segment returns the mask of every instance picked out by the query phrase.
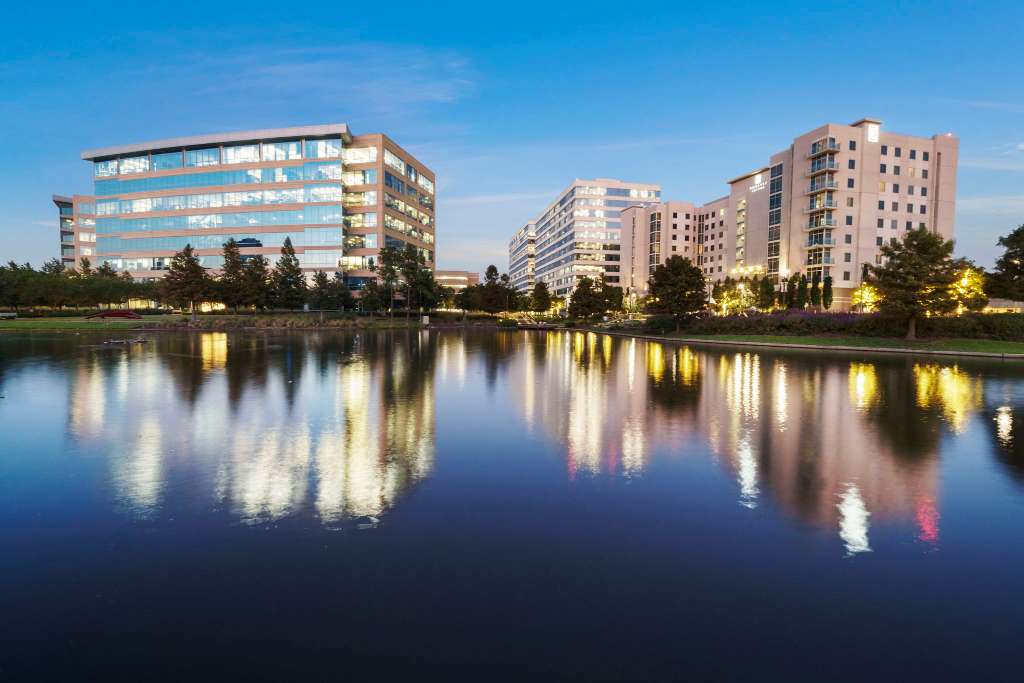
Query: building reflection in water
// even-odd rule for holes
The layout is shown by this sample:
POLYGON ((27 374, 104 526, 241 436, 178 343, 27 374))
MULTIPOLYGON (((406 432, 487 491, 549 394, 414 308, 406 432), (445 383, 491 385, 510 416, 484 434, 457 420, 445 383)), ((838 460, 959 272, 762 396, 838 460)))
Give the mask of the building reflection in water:
POLYGON ((80 358, 71 377, 69 434, 82 448, 96 447, 109 453, 110 480, 117 500, 141 517, 184 499, 210 503, 249 523, 276 520, 307 510, 316 513, 325 525, 336 525, 357 517, 379 517, 397 504, 403 493, 431 474, 434 458, 434 361, 436 340, 429 333, 232 335, 221 333, 157 336, 146 345, 93 349, 80 358), (208 492, 196 491, 197 484, 208 483, 208 492))
MULTIPOLYGON (((508 375, 528 425, 540 425, 549 436, 565 443, 568 477, 575 479, 582 475, 641 476, 652 456, 675 457, 707 451, 734 475, 738 503, 753 510, 766 497, 793 516, 836 531, 850 556, 869 551, 872 524, 912 524, 918 541, 935 546, 940 540, 939 457, 942 433, 961 435, 985 405, 985 384, 980 374, 957 366, 886 358, 850 361, 827 355, 709 351, 575 332, 527 335, 523 343, 533 356, 544 354, 543 366, 524 353, 513 359, 508 375)), ((1005 445, 1014 442, 1012 410, 1006 405, 993 411, 995 441, 1005 445)))

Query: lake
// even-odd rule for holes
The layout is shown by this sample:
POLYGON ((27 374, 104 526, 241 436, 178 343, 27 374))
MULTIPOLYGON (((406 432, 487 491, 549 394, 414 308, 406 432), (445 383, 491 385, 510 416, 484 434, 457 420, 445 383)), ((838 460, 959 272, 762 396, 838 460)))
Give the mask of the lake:
POLYGON ((1020 631, 1024 621, 1024 364, 931 357, 664 345, 585 332, 399 331, 351 333, 157 333, 136 344, 109 344, 109 334, 0 334, 0 680, 187 679, 347 680, 447 673, 449 678, 571 680, 769 679, 784 675, 856 680, 868 678, 1020 680, 1020 631))

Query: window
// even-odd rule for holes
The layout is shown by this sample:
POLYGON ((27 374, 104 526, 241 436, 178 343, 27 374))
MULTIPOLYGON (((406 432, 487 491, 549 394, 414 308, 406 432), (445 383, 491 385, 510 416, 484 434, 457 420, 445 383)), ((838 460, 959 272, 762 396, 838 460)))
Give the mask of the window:
POLYGON ((918 226, 920 230, 921 229, 925 229, 925 224, 924 222, 920 222, 918 226))
POLYGON ((94 177, 103 177, 116 176, 117 172, 117 160, 108 160, 106 161, 99 161, 94 163, 94 177))
POLYGON ((926 212, 926 207, 923 203, 921 206, 920 204, 920 214, 925 214, 926 212))
POLYGON ((880 228, 884 228, 884 219, 878 217, 877 222, 877 228, 882 229, 880 228))
POLYGON ((849 209, 850 208, 854 207, 854 198, 852 197, 848 197, 846 201, 846 205, 849 209))
POLYGON ((847 188, 849 189, 853 189, 854 187, 854 179, 852 178, 848 178, 847 181, 847 188))
POLYGON ((925 197, 927 196, 927 187, 922 187, 920 191, 920 196, 925 197))
POLYGON ((385 149, 384 152, 384 164, 396 170, 400 173, 404 173, 405 169, 405 165, 401 158, 389 150, 385 149))
POLYGON ((845 234, 844 236, 844 240, 845 244, 852 244, 852 235, 850 234, 845 234))
POLYGON ((908 230, 912 230, 913 226, 913 222, 908 220, 905 224, 905 229, 908 230))
POLYGON ((850 140, 849 143, 849 150, 851 151, 855 151, 856 149, 856 141, 854 140, 850 140))
POLYGON ((183 163, 182 153, 180 151, 158 154, 153 154, 151 159, 152 165, 152 170, 156 171, 159 170, 174 169, 182 167, 183 163))
POLYGON ((848 227, 853 225, 853 218, 850 214, 845 217, 845 223, 848 227))
POLYGON ((849 159, 848 162, 848 169, 852 170, 855 169, 855 160, 853 159, 849 159))
POLYGON ((890 222, 890 228, 895 231, 898 227, 898 220, 893 218, 890 222))
POLYGON ((908 185, 908 187, 907 191, 908 195, 913 195, 914 193, 914 186, 912 185, 908 185))
POLYGON ((255 144, 250 145, 243 145, 225 146, 223 149, 223 164, 253 163, 260 161, 259 150, 259 146, 255 144))
POLYGON ((912 149, 909 152, 909 158, 913 160, 914 159, 916 159, 916 150, 912 149))
POLYGON ((883 200, 879 200, 878 203, 878 210, 884 210, 885 208, 885 201, 883 200))
POLYGON ((926 169, 922 169, 921 174, 921 178, 923 179, 927 179, 928 177, 928 170, 926 169))
POLYGON ((908 214, 909 213, 913 213, 914 208, 913 204, 909 204, 909 202, 906 206, 908 214))
POLYGON ((206 148, 204 149, 187 150, 185 153, 185 167, 200 167, 211 166, 220 164, 220 148, 206 148))
POLYGON ((673 219, 677 219, 678 218, 678 214, 677 212, 673 212, 673 216, 672 214, 673 219))
POLYGON ((884 181, 880 181, 879 184, 879 192, 885 192, 886 190, 886 184, 884 181))
POLYGON ((883 244, 883 237, 879 236, 877 237, 876 238, 876 246, 881 247, 883 244))
POLYGON ((363 147, 361 148, 345 148, 343 151, 343 162, 347 164, 368 163, 373 163, 377 161, 377 147, 363 147))
POLYGON ((848 263, 852 261, 852 254, 848 252, 847 252, 845 253, 844 254, 844 262, 848 263))
POLYGON ((882 145, 881 148, 881 153, 883 156, 888 154, 888 146, 886 145, 882 145))
POLYGON ((118 174, 127 174, 142 173, 149 170, 149 157, 146 155, 133 157, 123 158, 119 159, 118 174))
POLYGON ((299 140, 270 143, 263 143, 262 148, 262 157, 264 161, 279 160, 291 160, 301 158, 301 145, 299 140))
POLYGON ((887 168, 886 164, 880 164, 880 173, 885 173, 887 172, 887 168))
POLYGON ((902 151, 900 147, 896 147, 894 151, 895 153, 895 157, 901 157, 901 151, 902 151))
POLYGON ((843 274, 843 280, 845 281, 849 281, 850 279, 850 271, 844 271, 843 274))
POLYGON ((306 139, 305 144, 305 157, 310 158, 337 158, 341 156, 342 144, 340 138, 327 138, 329 139, 313 140, 306 139))
POLYGON ((897 182, 892 185, 892 192, 898 194, 900 191, 900 186, 897 182))
POLYGON ((894 175, 900 175, 900 166, 896 165, 894 165, 893 170, 894 175))
POLYGON ((898 202, 894 201, 892 202, 891 203, 891 210, 894 212, 898 211, 899 206, 898 202))
POLYGON ((924 161, 929 161, 929 153, 928 151, 924 151, 922 155, 923 162, 924 161))

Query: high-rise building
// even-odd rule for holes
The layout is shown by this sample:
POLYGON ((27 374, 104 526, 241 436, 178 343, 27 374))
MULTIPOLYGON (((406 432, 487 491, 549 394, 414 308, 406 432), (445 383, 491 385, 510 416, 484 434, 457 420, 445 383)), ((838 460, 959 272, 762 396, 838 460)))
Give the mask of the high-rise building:
MULTIPOLYGON (((204 266, 216 269, 222 265, 222 244, 234 237, 244 257, 261 254, 274 262, 286 238, 290 238, 304 271, 343 272, 351 288, 360 289, 373 275, 372 268, 382 247, 414 246, 433 268, 435 260, 435 177, 432 171, 383 134, 353 136, 345 124, 329 124, 176 138, 84 151, 81 158, 92 162, 95 193, 95 265, 106 263, 141 280, 160 276, 175 253, 190 243, 204 266)), ((79 242, 74 255, 79 258, 85 253, 79 242)))
POLYGON ((672 256, 677 255, 696 262, 698 247, 698 235, 697 212, 694 204, 683 201, 669 201, 663 203, 631 206, 621 211, 622 237, 621 262, 622 266, 620 284, 628 292, 645 294, 650 276, 656 266, 672 256))
MULTIPOLYGON (((767 165, 728 181, 728 195, 693 208, 697 232, 697 250, 688 254, 712 282, 729 277, 768 276, 777 282, 799 272, 810 277, 816 272, 833 278, 835 308, 848 308, 852 290, 860 284, 865 264, 881 264, 880 246, 912 229, 925 228, 949 239, 953 239, 958 139, 950 133, 924 137, 883 132, 880 120, 864 118, 850 125, 827 124, 797 137, 789 147, 771 156, 767 165)), ((678 252, 678 236, 676 253, 665 249, 665 215, 679 213, 671 205, 688 206, 684 201, 627 211, 628 221, 637 223, 633 252, 648 252, 648 261, 632 256, 631 288, 643 294, 656 251, 657 263, 678 252), (660 216, 661 232, 655 233, 650 223, 654 215, 660 216), (658 234, 657 250, 651 240, 658 234)))
POLYGON ((527 292, 533 289, 535 278, 535 256, 536 240, 535 223, 530 221, 514 234, 509 244, 509 266, 508 273, 513 287, 520 292, 527 292))
MULTIPOLYGON (((620 211, 632 205, 658 203, 660 196, 660 185, 624 182, 620 180, 599 178, 592 180, 575 179, 532 223, 535 227, 535 262, 534 281, 545 281, 555 296, 565 296, 571 292, 580 278, 586 277, 620 286, 620 270, 621 232, 620 211)), ((512 253, 514 241, 510 245, 510 267, 513 262, 512 253)), ((530 282, 521 277, 520 282, 530 282)))

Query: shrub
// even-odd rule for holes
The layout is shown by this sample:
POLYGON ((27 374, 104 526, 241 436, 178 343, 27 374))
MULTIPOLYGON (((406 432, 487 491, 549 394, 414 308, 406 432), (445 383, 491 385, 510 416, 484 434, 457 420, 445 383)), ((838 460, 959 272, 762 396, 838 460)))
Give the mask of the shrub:
POLYGON ((671 315, 654 315, 647 318, 643 325, 643 331, 647 333, 656 334, 665 334, 673 332, 677 329, 677 323, 675 317, 671 315))

